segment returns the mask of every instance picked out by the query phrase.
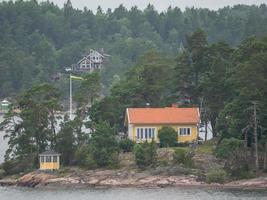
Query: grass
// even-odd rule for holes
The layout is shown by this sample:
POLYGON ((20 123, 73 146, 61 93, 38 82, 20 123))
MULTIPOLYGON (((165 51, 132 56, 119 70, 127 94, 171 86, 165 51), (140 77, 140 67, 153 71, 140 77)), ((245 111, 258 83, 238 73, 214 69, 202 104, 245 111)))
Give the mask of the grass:
POLYGON ((200 154, 213 154, 214 150, 214 147, 217 141, 213 139, 205 142, 203 143, 205 144, 198 145, 196 152, 200 154))
POLYGON ((189 147, 187 146, 183 147, 172 147, 172 148, 174 151, 178 149, 189 150, 189 147))

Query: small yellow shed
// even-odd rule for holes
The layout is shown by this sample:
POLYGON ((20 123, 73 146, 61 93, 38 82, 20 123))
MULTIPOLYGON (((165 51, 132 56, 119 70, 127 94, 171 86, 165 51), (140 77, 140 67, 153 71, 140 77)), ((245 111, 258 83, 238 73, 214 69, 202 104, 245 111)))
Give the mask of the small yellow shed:
POLYGON ((60 167, 60 154, 54 151, 46 151, 40 154, 39 155, 40 170, 58 170, 60 167))

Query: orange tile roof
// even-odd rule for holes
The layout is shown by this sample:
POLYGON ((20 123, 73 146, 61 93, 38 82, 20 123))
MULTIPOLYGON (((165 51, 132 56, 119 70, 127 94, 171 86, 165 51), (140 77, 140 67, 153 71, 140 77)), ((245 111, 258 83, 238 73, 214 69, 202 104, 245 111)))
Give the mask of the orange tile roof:
POLYGON ((131 124, 195 124, 199 123, 199 112, 198 108, 185 108, 171 107, 167 107, 165 108, 128 108, 127 110, 128 122, 131 124))

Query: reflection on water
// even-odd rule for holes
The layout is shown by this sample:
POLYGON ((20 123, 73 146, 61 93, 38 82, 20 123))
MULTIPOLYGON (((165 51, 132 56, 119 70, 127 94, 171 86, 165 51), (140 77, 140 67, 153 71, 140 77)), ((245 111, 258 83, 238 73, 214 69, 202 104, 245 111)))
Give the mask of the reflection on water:
POLYGON ((236 199, 249 200, 256 199, 263 200, 267 200, 267 191, 255 191, 227 190, 204 189, 174 188, 148 189, 125 188, 123 189, 53 189, 55 190, 47 189, 36 189, 14 188, 0 188, 1 200, 44 200, 87 200, 152 200, 195 200, 193 199, 202 200, 207 200, 211 199, 218 200, 226 200, 231 199, 238 200, 236 199))

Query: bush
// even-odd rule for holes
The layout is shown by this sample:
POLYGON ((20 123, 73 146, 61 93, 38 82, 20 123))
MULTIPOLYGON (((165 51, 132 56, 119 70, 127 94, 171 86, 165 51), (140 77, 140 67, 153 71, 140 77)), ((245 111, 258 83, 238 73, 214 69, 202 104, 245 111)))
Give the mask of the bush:
POLYGON ((187 151, 189 150, 178 148, 180 149, 176 149, 173 155, 173 159, 174 163, 178 164, 182 164, 186 167, 189 167, 190 168, 194 166, 193 158, 192 160, 194 154, 192 153, 194 152, 187 151))
POLYGON ((32 155, 34 156, 29 156, 21 158, 14 159, 5 161, 2 165, 3 170, 5 171, 7 175, 10 175, 17 174, 25 172, 29 172, 37 168, 38 158, 39 157, 32 155))
POLYGON ((240 179, 253 177, 252 169, 253 167, 254 161, 253 163, 254 158, 252 157, 251 156, 250 152, 244 147, 243 142, 244 141, 233 138, 229 138, 231 139, 223 139, 222 141, 217 147, 215 151, 216 156, 220 158, 224 158, 226 160, 225 165, 225 169, 231 176, 232 177, 240 179))
POLYGON ((176 145, 177 141, 177 132, 171 127, 163 127, 159 130, 158 137, 160 141, 160 146, 163 147, 174 147, 176 145))
POLYGON ((223 139, 221 143, 219 144, 215 150, 215 155, 220 158, 227 158, 235 152, 240 150, 243 146, 243 142, 244 141, 233 138, 229 138, 231 139, 223 139))
POLYGON ((126 139, 122 139, 119 143, 119 146, 122 151, 125 152, 131 152, 133 151, 134 143, 133 141, 127 138, 124 138, 126 139))
POLYGON ((94 160, 92 155, 89 153, 85 158, 83 165, 85 168, 89 169, 93 169, 97 168, 97 164, 95 160, 94 160))
POLYGON ((134 147, 134 152, 136 164, 139 168, 142 168, 146 166, 147 164, 145 160, 145 151, 142 145, 143 144, 136 144, 134 147))
POLYGON ((88 146, 83 145, 83 146, 80 147, 76 150, 74 158, 75 158, 75 162, 76 162, 78 166, 82 167, 86 167, 88 166, 86 162, 86 159, 89 154, 89 150, 88 146))
POLYGON ((135 159, 136 163, 139 168, 144 168, 150 166, 154 167, 157 161, 157 151, 156 153, 157 147, 154 141, 150 142, 152 143, 145 142, 141 144, 136 144, 134 147, 134 151, 135 159))
POLYGON ((179 163, 184 163, 186 159, 186 152, 188 152, 184 149, 176 149, 173 155, 173 158, 174 162, 178 164, 179 163))
POLYGON ((224 170, 220 169, 212 169, 214 170, 210 170, 207 174, 207 182, 210 183, 221 183, 221 184, 225 182, 226 180, 227 174, 224 170))
POLYGON ((2 169, 0 169, 0 179, 4 178, 4 177, 6 174, 6 172, 2 169))
POLYGON ((119 159, 118 154, 119 153, 115 152, 114 153, 110 155, 108 161, 108 165, 107 163, 108 168, 115 169, 113 168, 118 168, 119 164, 119 159))

